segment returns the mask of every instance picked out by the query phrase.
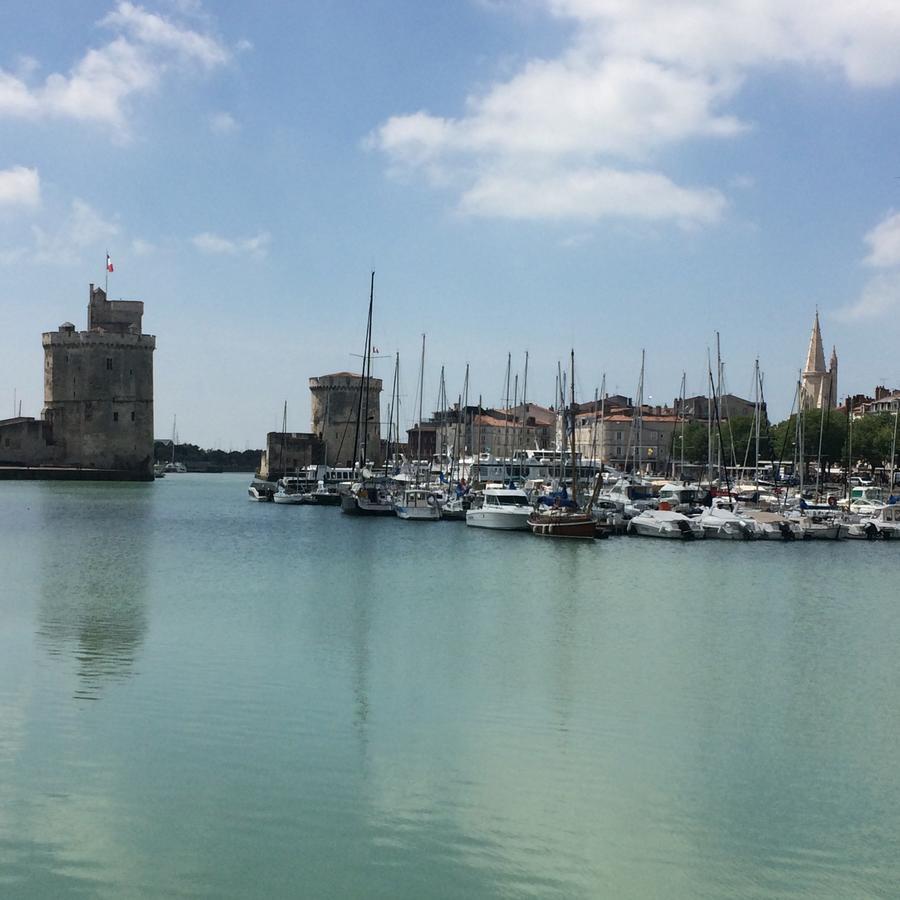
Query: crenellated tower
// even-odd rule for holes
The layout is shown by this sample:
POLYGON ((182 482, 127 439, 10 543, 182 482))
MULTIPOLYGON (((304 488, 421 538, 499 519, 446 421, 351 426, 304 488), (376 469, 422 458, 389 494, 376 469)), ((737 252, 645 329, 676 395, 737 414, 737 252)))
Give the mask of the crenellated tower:
POLYGON ((44 417, 53 442, 66 465, 128 472, 135 479, 153 479, 153 356, 155 336, 142 333, 143 302, 137 301, 109 301, 104 290, 91 284, 86 331, 77 332, 73 324, 66 322, 55 332, 43 333, 44 356, 44 417))

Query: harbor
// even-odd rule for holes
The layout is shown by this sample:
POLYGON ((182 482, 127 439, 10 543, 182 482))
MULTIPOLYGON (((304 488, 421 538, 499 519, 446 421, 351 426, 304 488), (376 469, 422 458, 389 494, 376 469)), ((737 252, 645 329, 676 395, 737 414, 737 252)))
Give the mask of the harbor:
POLYGON ((680 898, 728 896, 829 898, 889 896, 900 877, 895 847, 900 821, 895 764, 900 725, 893 699, 900 677, 893 552, 877 544, 645 541, 550 541, 510 532, 357 517, 309 506, 287 509, 245 501, 246 476, 188 474, 149 483, 8 482, 0 525, 2 708, 0 854, 6 893, 19 898, 135 895, 249 898, 293 895, 398 898, 498 896, 680 898))
POLYGON ((5 1, 0 16, 0 872, 0 900, 883 900, 900 897, 900 370, 896 345, 900 320, 900 2, 779 4, 725 0, 465 0, 455 3, 212 3, 207 0, 5 1))

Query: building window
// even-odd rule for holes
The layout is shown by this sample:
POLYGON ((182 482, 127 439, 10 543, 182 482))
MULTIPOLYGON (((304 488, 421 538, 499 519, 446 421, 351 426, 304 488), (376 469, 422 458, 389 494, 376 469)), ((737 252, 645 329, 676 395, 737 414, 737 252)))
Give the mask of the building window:
POLYGON ((118 412, 114 412, 113 415, 113 421, 116 422, 118 421, 119 416, 118 412))
POLYGON ((113 366, 113 362, 112 358, 107 358, 106 361, 106 369, 108 370, 112 370, 113 366))
POLYGON ((133 410, 131 413, 131 421, 135 421, 135 413, 133 410))

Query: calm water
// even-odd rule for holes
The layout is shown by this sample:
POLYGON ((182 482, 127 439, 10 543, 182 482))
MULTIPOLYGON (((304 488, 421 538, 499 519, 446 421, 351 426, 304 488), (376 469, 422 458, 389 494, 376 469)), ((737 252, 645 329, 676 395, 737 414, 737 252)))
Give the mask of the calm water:
POLYGON ((182 476, 147 485, 0 483, 0 896, 15 898, 225 897, 853 898, 897 897, 900 879, 900 548, 864 543, 786 545, 703 542, 692 545, 624 538, 577 546, 439 524, 354 519, 329 509, 252 504, 245 499, 246 476, 182 476))

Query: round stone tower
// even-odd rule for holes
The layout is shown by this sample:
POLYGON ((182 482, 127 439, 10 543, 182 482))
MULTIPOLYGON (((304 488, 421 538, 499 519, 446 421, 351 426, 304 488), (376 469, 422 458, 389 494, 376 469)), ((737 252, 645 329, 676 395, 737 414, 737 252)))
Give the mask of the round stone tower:
POLYGON ((61 447, 63 465, 119 471, 137 479, 153 480, 153 355, 156 337, 141 333, 143 303, 139 301, 108 301, 104 291, 91 285, 87 331, 78 332, 71 323, 64 323, 57 331, 43 334, 45 360, 44 381, 44 417, 50 429, 53 444, 61 447))
POLYGON ((366 459, 378 466, 382 461, 380 438, 380 396, 382 389, 382 379, 372 377, 369 381, 368 398, 361 396, 364 381, 360 375, 343 372, 308 379, 311 396, 311 431, 324 441, 327 464, 333 466, 352 465, 354 461, 361 458, 364 442, 366 459), (359 448, 353 448, 358 414, 367 421, 359 427, 359 448))

